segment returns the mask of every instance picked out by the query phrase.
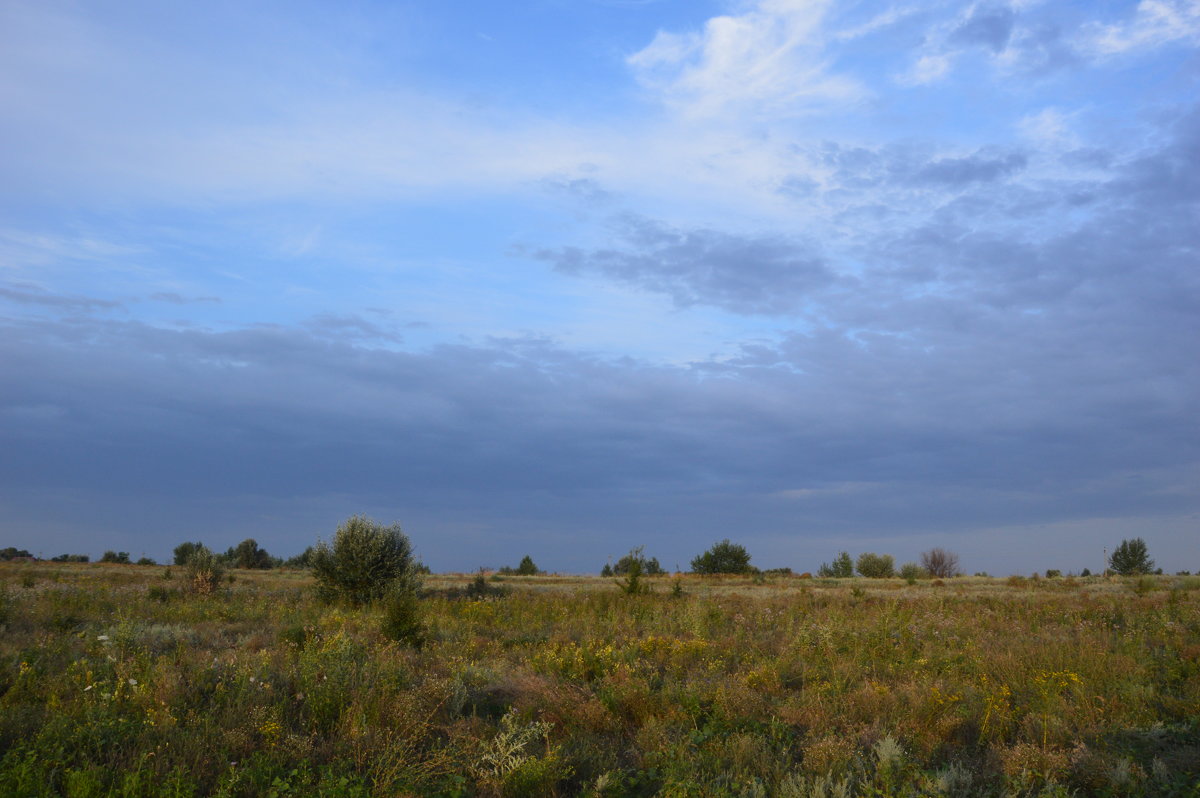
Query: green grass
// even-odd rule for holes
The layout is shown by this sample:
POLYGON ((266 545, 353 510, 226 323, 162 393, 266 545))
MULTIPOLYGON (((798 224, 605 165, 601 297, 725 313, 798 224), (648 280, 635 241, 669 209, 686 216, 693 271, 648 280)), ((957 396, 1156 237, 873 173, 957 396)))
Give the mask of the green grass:
POLYGON ((422 646, 405 645, 384 633, 387 609, 323 606, 302 572, 240 572, 210 597, 187 592, 181 569, 165 580, 163 567, 23 563, 0 565, 0 794, 89 796, 648 795, 684 796, 959 795, 1195 795, 1200 792, 1200 590, 1186 579, 945 580, 815 580, 793 577, 681 578, 682 595, 673 595, 674 577, 647 578, 651 594, 625 596, 611 580, 581 577, 505 577, 504 592, 478 601, 465 591, 475 575, 429 577, 421 604, 422 646))

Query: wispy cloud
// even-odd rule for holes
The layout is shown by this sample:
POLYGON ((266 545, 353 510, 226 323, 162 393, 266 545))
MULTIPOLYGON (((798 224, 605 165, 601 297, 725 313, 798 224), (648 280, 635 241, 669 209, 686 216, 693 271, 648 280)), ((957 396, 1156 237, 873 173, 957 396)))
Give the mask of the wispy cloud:
POLYGON ((792 115, 825 105, 859 99, 865 95, 864 87, 852 78, 834 73, 825 61, 825 34, 823 23, 830 4, 825 0, 759 0, 748 12, 735 16, 717 16, 708 20, 701 31, 678 33, 660 31, 649 45, 626 59, 642 83, 656 92, 673 107, 690 116, 709 117, 731 111, 792 115))
POLYGON ((1100 56, 1114 55, 1134 50, 1159 47, 1174 42, 1200 39, 1200 0, 1140 0, 1132 19, 1112 24, 1094 23, 1087 28, 1083 41, 1084 46, 1093 53, 1100 56))

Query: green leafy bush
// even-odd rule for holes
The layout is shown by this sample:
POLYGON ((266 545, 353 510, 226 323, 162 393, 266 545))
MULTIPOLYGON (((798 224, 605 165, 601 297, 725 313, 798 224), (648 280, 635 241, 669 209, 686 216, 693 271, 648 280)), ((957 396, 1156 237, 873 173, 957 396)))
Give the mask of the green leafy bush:
POLYGON ((900 577, 912 584, 918 579, 927 578, 930 576, 929 572, 921 566, 913 562, 909 562, 902 565, 899 571, 900 577))
POLYGON ((856 567, 860 575, 870 578, 891 578, 894 574, 894 558, 890 555, 882 555, 869 552, 862 554, 857 558, 856 567))
POLYGON ((751 557, 744 547, 733 543, 727 538, 713 545, 709 550, 691 560, 691 567, 693 572, 699 574, 739 574, 751 572, 750 561, 751 557))
POLYGON ((218 557, 205 546, 199 545, 190 551, 190 556, 185 565, 186 569, 187 589, 194 593, 201 595, 210 595, 217 589, 224 574, 224 569, 218 557))
POLYGON ((385 637, 398 642, 419 646, 424 642, 426 631, 425 625, 422 619, 421 605, 415 591, 402 584, 394 582, 384 598, 383 615, 381 630, 385 637))
POLYGON ((325 601, 343 600, 357 606, 377 601, 396 588, 416 592, 417 576, 410 542, 397 523, 386 527, 364 516, 353 516, 337 528, 332 544, 321 542, 315 547, 310 558, 313 574, 318 584, 318 595, 325 601))

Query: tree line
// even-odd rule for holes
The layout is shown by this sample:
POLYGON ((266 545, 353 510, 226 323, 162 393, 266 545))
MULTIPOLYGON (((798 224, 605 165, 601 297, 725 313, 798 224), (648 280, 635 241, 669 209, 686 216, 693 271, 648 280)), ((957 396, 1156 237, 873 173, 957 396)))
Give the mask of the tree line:
MULTIPOLYGON (((892 555, 865 551, 853 559, 847 551, 840 552, 831 562, 819 565, 816 576, 823 578, 888 578, 899 577, 910 581, 926 578, 945 579, 960 575, 958 554, 942 548, 934 548, 921 554, 918 562, 906 562, 897 568, 892 555)), ((317 547, 309 546, 302 553, 285 559, 270 554, 250 537, 220 553, 212 552, 200 541, 185 541, 174 548, 172 563, 177 566, 187 566, 198 553, 210 558, 222 568, 259 569, 281 568, 310 569, 317 547)), ((792 573, 790 568, 761 570, 751 564, 751 556, 744 546, 725 538, 691 560, 691 572, 698 575, 777 573, 792 573)), ((1125 539, 1115 548, 1108 561, 1108 572, 1120 575, 1162 573, 1148 555, 1148 546, 1142 538, 1125 539)), ((605 577, 661 575, 667 573, 657 558, 645 556, 643 547, 637 547, 614 563, 605 563, 599 573, 605 577)), ((531 576, 545 573, 526 554, 516 567, 504 566, 496 571, 501 575, 531 576)), ((100 563, 156 565, 156 561, 145 556, 133 561, 128 552, 107 550, 99 559, 100 563)), ((0 561, 39 559, 28 551, 9 546, 0 550, 0 561)), ((62 554, 49 559, 53 562, 90 562, 89 554, 62 554)), ((414 566, 420 573, 428 573, 429 569, 417 561, 414 566)), ((1046 576, 1061 575, 1057 570, 1046 570, 1046 576)), ((1086 567, 1080 575, 1091 575, 1086 567)))

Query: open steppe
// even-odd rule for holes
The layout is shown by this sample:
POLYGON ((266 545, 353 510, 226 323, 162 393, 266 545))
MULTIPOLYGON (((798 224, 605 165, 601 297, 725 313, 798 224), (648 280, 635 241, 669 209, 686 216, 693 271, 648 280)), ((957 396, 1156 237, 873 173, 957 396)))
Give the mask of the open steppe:
POLYGON ((381 611, 320 604, 304 571, 239 571, 212 596, 190 593, 180 567, 41 563, 0 564, 0 794, 16 796, 552 795, 783 796, 872 795, 1200 795, 1200 577, 896 580, 668 576, 649 579, 651 594, 627 596, 609 578, 562 576, 510 577, 486 582, 499 592, 479 599, 465 592, 474 575, 426 576, 421 604, 425 642, 418 646, 394 642, 381 632, 381 611))

